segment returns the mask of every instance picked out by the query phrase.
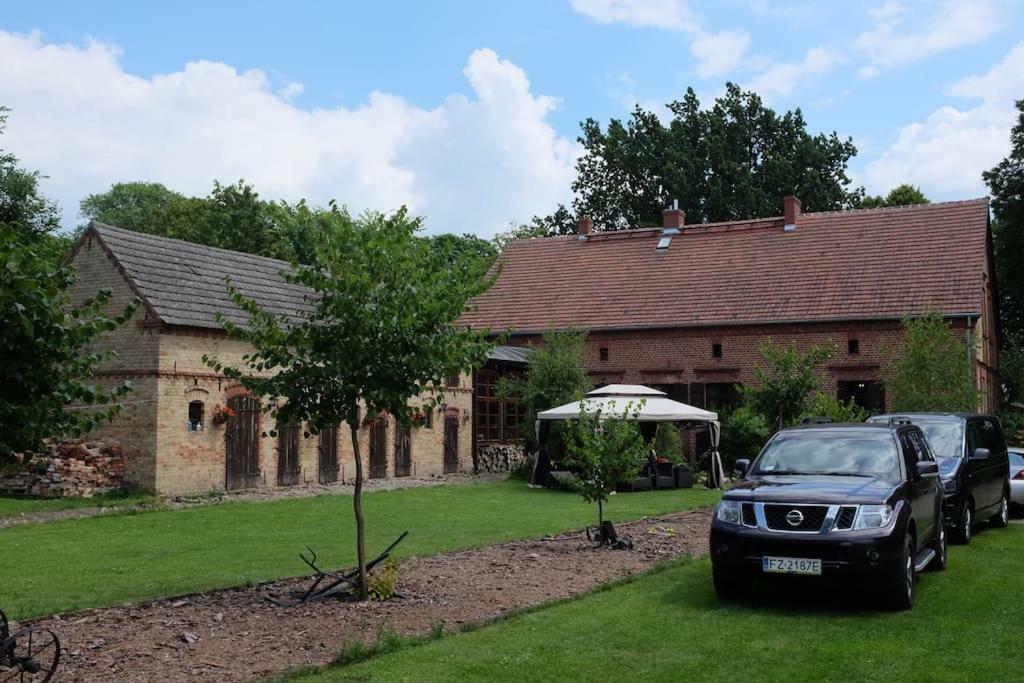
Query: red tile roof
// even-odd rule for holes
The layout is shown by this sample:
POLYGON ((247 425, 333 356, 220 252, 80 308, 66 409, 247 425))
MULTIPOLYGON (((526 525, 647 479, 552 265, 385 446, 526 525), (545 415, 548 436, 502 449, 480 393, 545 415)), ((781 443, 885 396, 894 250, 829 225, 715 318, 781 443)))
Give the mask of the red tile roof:
POLYGON ((795 232, 784 232, 782 217, 684 227, 663 253, 655 251, 661 228, 595 233, 583 242, 576 235, 512 241, 501 256, 502 273, 493 287, 474 302, 475 308, 461 319, 475 328, 537 332, 555 326, 591 329, 673 327, 869 318, 898 318, 937 309, 948 315, 981 313, 987 253, 988 199, 983 199, 892 208, 801 214, 795 232))

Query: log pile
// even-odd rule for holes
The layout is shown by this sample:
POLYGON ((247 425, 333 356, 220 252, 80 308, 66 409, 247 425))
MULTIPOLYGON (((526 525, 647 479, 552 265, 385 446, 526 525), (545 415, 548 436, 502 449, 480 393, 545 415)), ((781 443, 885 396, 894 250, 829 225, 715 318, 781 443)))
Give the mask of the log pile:
POLYGON ((481 473, 496 472, 509 472, 526 457, 524 449, 520 444, 493 444, 481 446, 478 450, 478 468, 481 473))
POLYGON ((124 461, 121 447, 117 444, 98 441, 86 441, 78 439, 47 443, 44 453, 15 455, 15 463, 0 470, 0 493, 48 498, 91 497, 96 494, 112 492, 123 489, 124 461))

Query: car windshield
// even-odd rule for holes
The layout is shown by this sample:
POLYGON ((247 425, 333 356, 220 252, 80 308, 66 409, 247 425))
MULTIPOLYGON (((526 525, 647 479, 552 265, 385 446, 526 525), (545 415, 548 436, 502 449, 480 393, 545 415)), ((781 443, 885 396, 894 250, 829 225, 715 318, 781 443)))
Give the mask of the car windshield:
POLYGON ((871 477, 894 481, 900 478, 899 458, 893 437, 888 432, 876 434, 806 431, 779 434, 767 447, 756 462, 753 473, 765 475, 835 475, 871 477))

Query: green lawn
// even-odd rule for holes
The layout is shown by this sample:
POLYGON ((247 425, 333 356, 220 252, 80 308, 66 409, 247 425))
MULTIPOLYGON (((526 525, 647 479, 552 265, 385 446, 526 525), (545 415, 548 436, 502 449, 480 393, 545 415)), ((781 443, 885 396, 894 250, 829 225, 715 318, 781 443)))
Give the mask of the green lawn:
POLYGON ((944 573, 927 573, 920 579, 917 605, 912 612, 894 613, 874 610, 858 595, 839 598, 820 592, 763 589, 752 602, 728 603, 716 600, 711 584, 709 560, 682 562, 634 581, 574 601, 539 609, 470 633, 449 636, 350 666, 331 669, 302 681, 361 680, 671 680, 860 681, 1021 680, 1020 657, 1024 604, 1016 593, 1024 551, 1024 525, 1015 524, 1008 530, 986 530, 968 547, 951 548, 950 568, 944 573))
MULTIPOLYGON (((354 525, 351 496, 343 495, 258 503, 232 503, 172 511, 168 510, 19 526, 0 530, 0 602, 13 620, 64 611, 233 586, 307 573, 297 554, 309 545, 316 549, 324 566, 354 565, 354 525)), ((396 551, 398 556, 420 555, 579 528, 595 522, 596 508, 570 493, 529 488, 519 481, 491 484, 428 487, 371 493, 364 497, 368 553, 378 553, 404 529, 411 532, 396 551)), ((713 504, 718 492, 691 489, 616 495, 606 507, 606 514, 617 521, 713 504)))
POLYGON ((109 494, 97 495, 90 498, 60 498, 52 499, 0 496, 0 518, 16 516, 27 513, 98 507, 121 507, 154 502, 153 495, 138 493, 128 494, 109 494))

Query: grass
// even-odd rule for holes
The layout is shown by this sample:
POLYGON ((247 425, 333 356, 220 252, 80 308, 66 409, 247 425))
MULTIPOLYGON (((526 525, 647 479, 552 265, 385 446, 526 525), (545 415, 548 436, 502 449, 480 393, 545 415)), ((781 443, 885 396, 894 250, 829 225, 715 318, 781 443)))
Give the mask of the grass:
MULTIPOLYGON (((230 503, 213 506, 108 516, 0 529, 0 603, 13 619, 242 585, 309 572, 297 556, 308 544, 318 551, 323 567, 351 566, 355 561, 352 496, 324 496, 255 503, 230 503)), ((492 484, 429 487, 369 493, 364 498, 368 553, 379 552, 405 529, 411 532, 396 551, 397 556, 421 555, 574 529, 595 523, 596 507, 567 492, 532 489, 517 481, 492 484)), ((606 507, 606 514, 615 521, 713 504, 719 494, 701 488, 616 495, 606 507)))
POLYGON ((0 518, 17 516, 21 514, 98 507, 121 507, 152 503, 154 499, 153 495, 142 493, 114 493, 97 495, 90 498, 37 498, 6 496, 0 496, 0 518))
POLYGON ((346 680, 622 680, 736 680, 742 678, 770 681, 871 681, 1020 680, 1020 672, 1013 654, 1020 646, 1019 624, 1024 623, 1024 606, 1014 595, 1024 544, 1024 525, 1014 523, 1008 531, 990 530, 978 535, 971 546, 952 548, 949 570, 921 576, 916 607, 911 612, 893 613, 873 609, 860 595, 774 586, 763 587, 752 600, 740 603, 720 602, 712 592, 709 560, 683 561, 635 580, 568 602, 527 612, 478 630, 406 647, 382 649, 386 654, 349 666, 334 667, 300 679, 309 683, 346 680))

